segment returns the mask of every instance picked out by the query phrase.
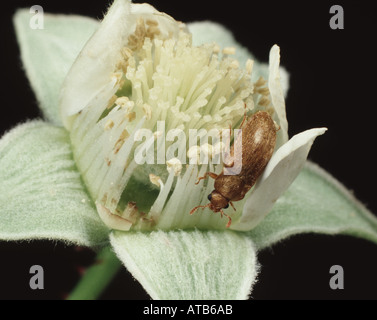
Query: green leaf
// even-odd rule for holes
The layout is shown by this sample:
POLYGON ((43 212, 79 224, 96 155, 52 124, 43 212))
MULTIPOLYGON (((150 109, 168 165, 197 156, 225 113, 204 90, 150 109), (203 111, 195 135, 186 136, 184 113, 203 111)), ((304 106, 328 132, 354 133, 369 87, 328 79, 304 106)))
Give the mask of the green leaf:
POLYGON ((96 20, 90 18, 72 15, 62 15, 44 14, 44 29, 32 29, 30 26, 30 20, 33 16, 28 9, 22 9, 17 11, 14 17, 14 21, 18 42, 20 46, 22 61, 27 75, 44 115, 46 119, 56 124, 61 124, 58 107, 59 96, 60 88, 67 73, 82 48, 93 33, 97 28, 99 24, 96 20))
POLYGON ((253 242, 242 234, 230 231, 206 231, 192 230, 190 231, 157 231, 150 233, 114 231, 110 237, 115 252, 131 273, 143 286, 153 299, 235 299, 246 299, 255 280, 258 268, 253 242))
POLYGON ((72 156, 68 134, 64 129, 39 121, 33 121, 17 127, 4 136, 0 141, 0 239, 7 240, 38 239, 59 239, 87 246, 97 246, 108 242, 108 230, 101 221, 91 200, 82 184, 80 175, 76 169, 72 156))
POLYGON ((313 163, 307 162, 305 167, 291 186, 282 197, 278 199, 272 211, 267 216, 255 229, 251 230, 248 234, 260 250, 293 235, 303 233, 319 233, 332 235, 339 234, 350 235, 370 240, 377 243, 377 218, 370 212, 342 185, 325 171, 313 163))

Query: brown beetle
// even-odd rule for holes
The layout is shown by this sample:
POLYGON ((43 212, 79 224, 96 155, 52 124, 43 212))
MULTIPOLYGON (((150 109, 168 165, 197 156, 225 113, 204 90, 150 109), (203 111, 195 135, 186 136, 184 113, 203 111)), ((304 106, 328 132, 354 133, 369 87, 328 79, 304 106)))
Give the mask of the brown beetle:
POLYGON ((222 211, 229 207, 229 202, 235 211, 235 209, 232 202, 242 200, 264 170, 272 156, 275 147, 276 139, 276 131, 274 122, 268 113, 263 111, 256 112, 245 124, 246 114, 240 127, 242 130, 242 141, 236 137, 235 141, 231 147, 230 152, 231 157, 233 158, 235 145, 242 143, 242 148, 236 148, 236 150, 242 150, 242 166, 237 175, 224 175, 225 168, 232 168, 235 162, 229 163, 225 163, 222 172, 218 175, 209 171, 195 183, 198 184, 200 180, 204 179, 208 176, 215 179, 214 190, 207 196, 210 203, 204 206, 198 206, 189 211, 192 215, 197 209, 208 207, 214 212, 221 212, 221 218, 224 214, 229 220, 226 227, 231 226, 231 218, 222 211))

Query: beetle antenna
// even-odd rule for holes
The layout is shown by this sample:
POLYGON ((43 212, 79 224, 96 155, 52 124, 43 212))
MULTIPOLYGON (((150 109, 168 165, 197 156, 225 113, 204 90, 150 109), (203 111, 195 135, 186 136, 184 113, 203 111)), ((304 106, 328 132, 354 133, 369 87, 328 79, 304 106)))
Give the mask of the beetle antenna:
POLYGON ((234 210, 235 212, 236 210, 236 209, 231 201, 229 201, 230 204, 234 210))
POLYGON ((209 204, 202 206, 204 205, 198 206, 194 208, 190 211, 190 215, 191 215, 200 208, 204 208, 209 207, 211 203, 207 203, 209 204))
POLYGON ((247 119, 247 106, 245 102, 244 104, 245 109, 244 112, 244 116, 240 126, 240 130, 244 124, 244 123, 247 119))

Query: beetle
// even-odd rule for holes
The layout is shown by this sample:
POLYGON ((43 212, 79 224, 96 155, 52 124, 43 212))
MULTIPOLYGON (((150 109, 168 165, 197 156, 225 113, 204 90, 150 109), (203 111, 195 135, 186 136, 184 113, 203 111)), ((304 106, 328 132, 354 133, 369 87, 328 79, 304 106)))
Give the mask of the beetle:
POLYGON ((228 218, 227 229, 231 224, 231 217, 224 213, 223 209, 227 209, 230 205, 236 210, 232 202, 242 200, 255 183, 264 170, 271 158, 276 144, 276 131, 275 124, 270 115, 264 111, 260 111, 256 113, 246 122, 246 113, 241 125, 242 139, 236 138, 230 149, 231 158, 234 159, 234 145, 243 146, 235 150, 242 150, 242 162, 239 161, 242 166, 237 175, 225 175, 225 168, 232 168, 236 162, 228 163, 224 162, 224 166, 222 172, 218 175, 212 172, 208 172, 195 183, 198 184, 200 180, 204 179, 208 176, 215 179, 214 189, 208 196, 209 204, 202 206, 197 206, 190 211, 190 215, 200 208, 208 208, 215 212, 221 212, 221 217, 225 216, 228 218))

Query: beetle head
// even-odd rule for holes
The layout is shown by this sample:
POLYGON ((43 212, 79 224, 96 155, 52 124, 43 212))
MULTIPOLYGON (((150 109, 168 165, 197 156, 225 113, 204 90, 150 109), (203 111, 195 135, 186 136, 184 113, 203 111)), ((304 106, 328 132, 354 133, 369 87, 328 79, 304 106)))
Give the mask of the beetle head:
POLYGON ((215 190, 210 194, 208 195, 208 199, 210 202, 209 208, 213 211, 216 212, 220 212, 221 209, 225 209, 229 207, 229 203, 228 199, 227 199, 218 192, 215 190))

